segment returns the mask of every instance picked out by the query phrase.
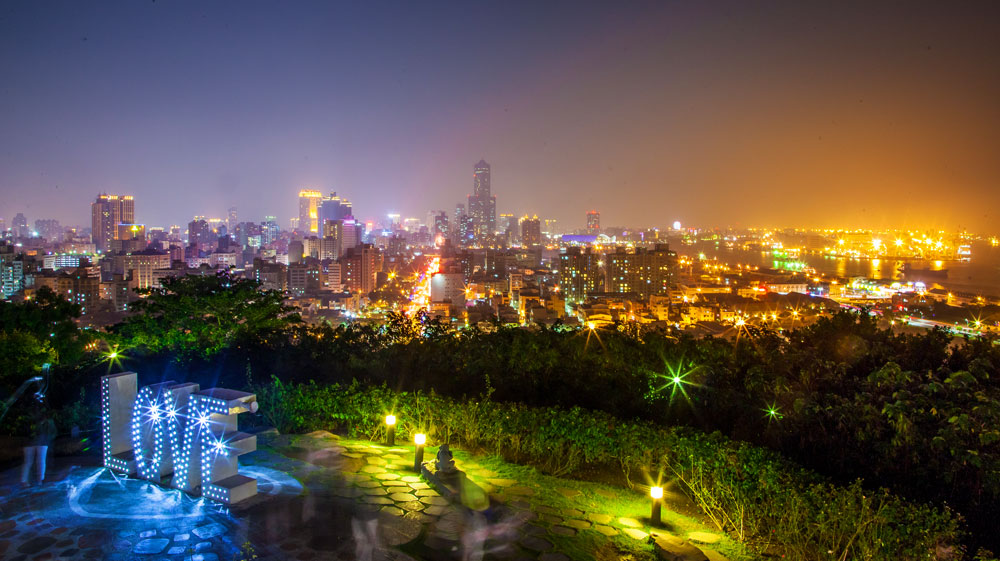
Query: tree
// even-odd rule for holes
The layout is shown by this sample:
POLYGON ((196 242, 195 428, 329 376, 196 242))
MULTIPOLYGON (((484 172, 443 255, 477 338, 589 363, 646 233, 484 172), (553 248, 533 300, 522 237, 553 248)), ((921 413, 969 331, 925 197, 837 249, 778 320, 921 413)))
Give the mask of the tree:
POLYGON ((281 292, 261 290, 257 282, 232 276, 225 272, 212 276, 191 275, 164 279, 162 288, 152 288, 136 291, 143 297, 132 306, 133 313, 122 322, 112 328, 126 346, 146 348, 153 352, 170 351, 180 360, 197 357, 209 358, 234 345, 266 345, 272 337, 284 336, 286 328, 301 321, 294 307, 285 306, 281 292))

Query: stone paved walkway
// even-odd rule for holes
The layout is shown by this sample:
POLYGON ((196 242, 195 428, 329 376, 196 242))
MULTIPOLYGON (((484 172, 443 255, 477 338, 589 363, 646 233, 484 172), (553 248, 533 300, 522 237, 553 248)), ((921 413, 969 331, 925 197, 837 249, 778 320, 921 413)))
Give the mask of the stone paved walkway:
MULTIPOLYGON (((413 472, 412 447, 388 447, 372 442, 343 440, 326 432, 299 436, 259 435, 259 451, 242 458, 243 471, 259 479, 259 496, 230 508, 137 480, 123 480, 96 466, 64 466, 53 483, 0 497, 0 559, 12 561, 75 559, 205 561, 249 559, 358 559, 370 554, 372 559, 407 561, 411 559, 444 560, 471 558, 553 561, 602 558, 614 559, 632 543, 640 558, 653 558, 648 531, 641 520, 615 516, 595 510, 594 493, 557 487, 559 509, 546 499, 554 489, 540 489, 533 483, 502 477, 461 453, 455 454, 460 468, 490 495, 492 507, 478 515, 450 503, 413 472)), ((721 537, 703 530, 678 537, 703 546, 721 537)), ((703 548, 711 561, 726 561, 719 553, 703 548)), ((693 561, 705 557, 679 557, 693 561)))

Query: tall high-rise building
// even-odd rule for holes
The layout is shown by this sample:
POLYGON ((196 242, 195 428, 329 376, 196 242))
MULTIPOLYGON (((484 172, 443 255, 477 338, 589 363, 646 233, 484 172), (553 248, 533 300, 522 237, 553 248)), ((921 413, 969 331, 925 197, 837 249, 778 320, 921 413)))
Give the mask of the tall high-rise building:
POLYGON ((520 222, 521 228, 521 242, 522 246, 528 247, 540 245, 542 242, 540 221, 537 216, 530 217, 526 216, 521 218, 520 222))
POLYGON ((367 294, 375 290, 377 273, 381 272, 383 261, 381 251, 369 244, 365 244, 357 247, 348 248, 340 261, 341 267, 341 281, 347 290, 363 294, 367 294))
POLYGON ((442 241, 448 237, 449 233, 449 220, 445 211, 439 211, 437 215, 434 218, 432 233, 435 239, 435 243, 437 243, 437 238, 441 237, 442 241))
POLYGON ((14 238, 21 237, 30 237, 30 230, 28 227, 28 223, 27 219, 23 213, 17 213, 13 219, 12 224, 12 230, 14 238))
POLYGON ((514 243, 518 236, 517 220, 512 213, 504 213, 499 215, 498 222, 498 229, 504 241, 508 244, 514 243))
POLYGON ((107 252, 110 248, 112 240, 117 240, 118 224, 133 224, 135 216, 134 211, 134 198, 129 195, 122 196, 103 193, 98 195, 96 200, 92 205, 92 240, 98 250, 107 252))
POLYGON ((587 220, 586 225, 587 233, 596 235, 600 233, 600 214, 597 210, 592 210, 587 213, 587 220))
POLYGON ((318 191, 312 190, 301 190, 299 194, 299 214, 298 229, 301 233, 308 234, 317 234, 319 231, 318 208, 323 195, 318 191))
POLYGON ((559 255, 559 283, 560 291, 567 304, 583 302, 591 293, 602 291, 604 283, 604 276, 601 268, 603 264, 600 254, 594 252, 588 247, 584 252, 578 247, 569 247, 564 254, 559 255))
POLYGON ((236 231, 238 225, 237 212, 237 207, 231 207, 228 209, 227 228, 227 234, 233 235, 236 231))
POLYGON ((351 202, 344 198, 339 197, 336 192, 332 192, 329 197, 322 198, 318 204, 318 224, 319 230, 318 234, 322 232, 323 225, 326 221, 333 220, 342 220, 352 215, 353 211, 351 202))
POLYGON ((491 172, 490 165, 484 160, 480 160, 474 167, 474 185, 473 194, 468 197, 468 215, 472 218, 473 228, 473 235, 475 242, 481 245, 486 245, 490 243, 495 233, 496 227, 496 198, 491 193, 491 172))
POLYGON ((326 220, 323 224, 323 241, 321 255, 321 259, 338 259, 343 253, 343 220, 326 220))
POLYGON ((365 227, 363 223, 356 221, 353 216, 348 216, 342 222, 342 232, 341 253, 345 253, 349 249, 361 245, 363 241, 365 227))
POLYGON ((668 295, 677 261, 677 254, 669 249, 668 244, 656 244, 653 249, 637 248, 633 254, 621 247, 605 256, 606 291, 610 292, 623 293, 635 293, 645 298, 654 295, 668 295))
POLYGON ((188 246, 196 246, 201 250, 206 250, 213 242, 211 229, 205 220, 196 218, 188 224, 188 246))
POLYGON ((271 243, 278 239, 280 231, 277 221, 277 217, 269 215, 264 217, 264 221, 260 223, 261 237, 261 243, 264 245, 271 243))

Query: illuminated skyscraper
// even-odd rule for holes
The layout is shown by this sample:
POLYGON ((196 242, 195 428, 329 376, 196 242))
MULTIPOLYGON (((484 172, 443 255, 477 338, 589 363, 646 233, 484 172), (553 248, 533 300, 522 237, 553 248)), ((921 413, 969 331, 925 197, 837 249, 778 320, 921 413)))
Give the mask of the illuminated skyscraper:
POLYGON ((277 221, 277 217, 272 215, 264 216, 264 221, 260 224, 261 234, 261 243, 265 245, 275 241, 279 236, 279 227, 277 221))
POLYGON ((602 263, 600 255, 594 252, 588 247, 584 252, 578 247, 569 247, 565 253, 559 256, 559 287, 564 299, 568 303, 577 303, 585 301, 588 295, 603 290, 604 276, 601 269, 602 263))
POLYGON ((600 214, 597 210, 592 210, 587 213, 587 233, 596 235, 600 233, 600 214))
POLYGON ((606 291, 620 293, 635 293, 645 298, 654 295, 668 295, 677 261, 677 254, 669 249, 668 244, 656 244, 653 249, 637 248, 633 254, 622 247, 617 248, 615 252, 605 255, 606 291))
POLYGON ((318 204, 318 223, 319 233, 321 233, 325 222, 331 220, 343 220, 353 214, 352 203, 346 199, 339 197, 336 192, 332 192, 329 197, 324 197, 318 204))
POLYGON ((382 270, 383 259, 380 250, 368 244, 346 249, 344 255, 340 260, 342 277, 341 281, 347 290, 358 293, 367 294, 375 290, 377 273, 382 270))
POLYGON ((298 228, 300 232, 307 234, 315 234, 319 233, 318 209, 322 196, 319 191, 311 190, 301 190, 299 194, 299 217, 298 228))
POLYGON ((521 246, 528 247, 540 245, 542 241, 540 220, 535 216, 530 218, 527 216, 522 217, 520 221, 521 229, 521 246))
POLYGON ((489 244, 496 230, 496 198, 491 193, 491 174, 490 165, 484 160, 480 160, 474 167, 474 187, 473 194, 468 197, 468 214, 472 219, 474 241, 481 245, 489 244))
POLYGON ((134 201, 131 195, 122 196, 105 194, 99 194, 92 206, 92 240, 98 250, 107 252, 110 248, 112 240, 117 240, 118 224, 134 224, 134 201))

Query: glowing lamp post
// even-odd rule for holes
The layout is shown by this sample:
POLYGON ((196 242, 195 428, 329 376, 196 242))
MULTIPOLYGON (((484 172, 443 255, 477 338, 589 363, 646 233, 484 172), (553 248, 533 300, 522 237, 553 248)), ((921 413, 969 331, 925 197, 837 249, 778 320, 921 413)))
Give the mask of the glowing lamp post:
POLYGON ((426 442, 426 435, 422 433, 419 433, 414 436, 415 449, 414 462, 414 471, 420 472, 423 459, 424 450, 424 446, 426 442))
POLYGON ((652 499, 651 516, 651 526, 661 526, 661 508, 663 493, 663 487, 652 487, 650 491, 650 495, 652 499))
POLYGON ((385 423, 387 427, 387 435, 386 440, 387 446, 395 446, 395 431, 396 417, 393 415, 387 415, 385 419, 385 423))

